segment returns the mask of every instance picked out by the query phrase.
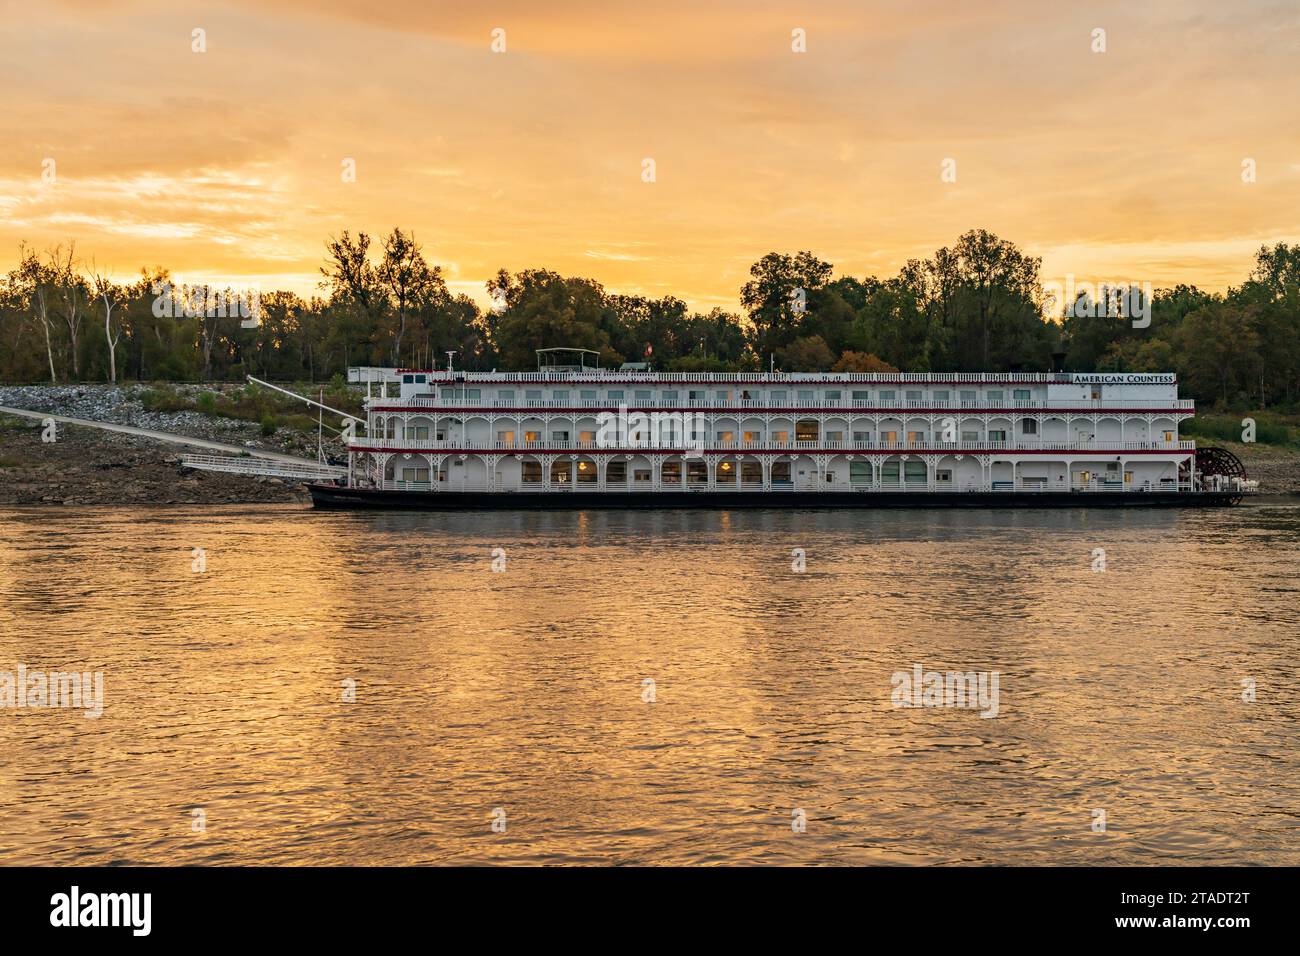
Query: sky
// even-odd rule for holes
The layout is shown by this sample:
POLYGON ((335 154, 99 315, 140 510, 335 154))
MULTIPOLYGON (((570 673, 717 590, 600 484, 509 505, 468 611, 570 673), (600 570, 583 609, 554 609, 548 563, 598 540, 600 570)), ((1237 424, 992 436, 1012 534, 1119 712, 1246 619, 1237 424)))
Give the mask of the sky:
POLYGON ((1300 240, 1300 3, 1287 2, 924 2, 730 0, 430 2, 426 0, 232 0, 224 3, 148 0, 0 0, 0 271, 14 267, 20 241, 41 249, 73 240, 85 263, 124 281, 157 264, 184 280, 318 294, 326 240, 342 231, 411 229, 453 289, 488 303, 483 283, 500 269, 544 268, 594 278, 616 293, 681 296, 694 308, 735 310, 750 264, 769 251, 812 250, 842 274, 887 276, 974 228, 987 228, 1043 259, 1043 280, 1191 283, 1216 291, 1241 282, 1261 244, 1300 240))

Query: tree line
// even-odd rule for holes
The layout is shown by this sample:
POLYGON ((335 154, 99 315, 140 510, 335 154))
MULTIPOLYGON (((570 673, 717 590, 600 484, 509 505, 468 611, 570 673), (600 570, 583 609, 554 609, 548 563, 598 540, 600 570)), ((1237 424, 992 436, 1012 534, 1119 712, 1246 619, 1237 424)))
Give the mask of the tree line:
POLYGON ((1113 289, 1057 303, 1044 291, 1040 260, 985 230, 972 230, 926 259, 911 259, 892 278, 834 276, 832 265, 807 251, 767 254, 753 264, 739 295, 743 313, 692 311, 683 300, 611 293, 594 280, 542 269, 502 270, 488 282, 489 309, 448 289, 441 267, 429 261, 413 235, 397 227, 384 238, 346 231, 327 241, 318 294, 307 299, 285 291, 262 293, 173 283, 169 270, 156 266, 123 283, 81 256, 72 242, 41 251, 24 244, 0 291, 0 381, 241 380, 247 374, 282 381, 326 381, 353 364, 437 368, 453 350, 456 367, 474 370, 531 370, 537 348, 564 346, 596 350, 607 368, 629 360, 672 371, 784 370, 789 371, 1176 371, 1187 395, 1225 406, 1295 407, 1300 397, 1300 245, 1263 246, 1241 284, 1220 295, 1183 284, 1151 294, 1146 324, 1130 321, 1113 289))

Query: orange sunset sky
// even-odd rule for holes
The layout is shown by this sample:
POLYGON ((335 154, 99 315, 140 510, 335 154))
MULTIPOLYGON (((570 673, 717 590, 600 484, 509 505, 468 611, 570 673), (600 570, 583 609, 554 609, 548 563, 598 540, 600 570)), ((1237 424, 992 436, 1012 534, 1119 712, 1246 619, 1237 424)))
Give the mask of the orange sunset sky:
POLYGON ((14 266, 20 239, 43 248, 68 239, 123 281, 146 265, 166 265, 180 278, 314 293, 328 234, 410 227, 453 287, 486 303, 483 282, 500 268, 544 267, 595 278, 614 291, 684 297, 694 308, 732 308, 751 262, 770 250, 811 249, 843 273, 887 275, 971 228, 986 227, 1044 258, 1043 276, 1226 287, 1243 279, 1260 244, 1300 240, 1300 4, 1293 2, 764 2, 612 2, 256 0, 220 3, 28 0, 4 3, 0 51, 0 271, 14 266), (943 159, 956 159, 957 182, 941 182, 943 159), (806 30, 806 54, 790 49, 795 28, 806 30), (491 51, 493 28, 505 29, 506 52, 491 51), (1254 159, 1258 181, 1242 183, 1242 162, 1254 159), (195 28, 206 31, 206 53, 191 51, 195 28), (341 181, 345 158, 356 160, 356 182, 341 181), (1106 30, 1106 53, 1093 53, 1095 28, 1106 30), (656 182, 641 181, 644 158, 656 163, 656 182), (41 178, 52 158, 54 182, 41 178))

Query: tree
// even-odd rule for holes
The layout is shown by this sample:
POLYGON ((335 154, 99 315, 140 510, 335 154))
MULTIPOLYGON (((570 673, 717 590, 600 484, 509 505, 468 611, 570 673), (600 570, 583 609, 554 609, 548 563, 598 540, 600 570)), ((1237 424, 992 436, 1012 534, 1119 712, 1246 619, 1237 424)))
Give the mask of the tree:
POLYGON ((826 341, 819 336, 805 336, 797 339, 781 351, 778 357, 783 369, 790 371, 827 371, 836 360, 826 341))
POLYGON ((52 340, 53 319, 50 305, 58 279, 52 267, 44 264, 34 250, 20 243, 19 251, 20 263, 10 279, 26 303, 31 317, 43 333, 51 384, 57 383, 52 340))
POLYGON ((113 311, 129 298, 130 290, 114 284, 108 275, 100 272, 92 260, 91 268, 92 286, 96 298, 101 304, 104 310, 104 326, 109 365, 109 380, 112 384, 117 382, 116 350, 122 334, 121 323, 113 321, 113 311))
POLYGON ((811 252, 801 251, 793 256, 773 252, 767 254, 750 267, 751 279, 741 288, 740 301, 747 311, 750 327, 750 347, 760 360, 792 343, 799 333, 799 327, 811 296, 826 285, 833 270, 832 265, 817 258, 811 252))
POLYGON ((590 349, 601 353, 603 363, 622 363, 623 355, 612 348, 607 332, 602 326, 603 313, 607 309, 603 287, 591 280, 563 277, 549 270, 527 270, 512 277, 503 271, 486 285, 495 302, 504 303, 494 323, 495 349, 504 368, 510 370, 525 370, 535 367, 537 349, 559 346, 590 349))
POLYGON ((831 368, 831 372, 878 373, 896 373, 900 370, 873 354, 861 352, 845 351, 831 368))
POLYGON ((65 252, 61 244, 48 251, 50 272, 53 277, 60 314, 68 330, 70 349, 71 379, 76 380, 80 378, 79 334, 83 316, 83 306, 88 300, 85 283, 79 273, 77 260, 75 256, 75 241, 69 243, 65 252))
POLYGON ((392 333, 392 360, 394 365, 400 365, 402 345, 407 329, 409 315, 414 308, 447 298, 447 291, 438 266, 430 267, 413 235, 403 233, 400 228, 395 228, 384 242, 382 259, 374 271, 380 286, 388 298, 388 303, 396 318, 396 326, 392 333))

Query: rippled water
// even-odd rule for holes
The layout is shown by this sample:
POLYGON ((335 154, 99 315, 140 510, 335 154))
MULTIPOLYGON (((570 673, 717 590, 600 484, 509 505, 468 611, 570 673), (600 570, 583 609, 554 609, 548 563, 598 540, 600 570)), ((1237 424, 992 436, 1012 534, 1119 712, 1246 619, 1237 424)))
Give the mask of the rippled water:
POLYGON ((822 863, 1300 863, 1296 672, 1300 654, 1300 505, 1289 503, 1204 511, 333 514, 288 507, 0 510, 0 668, 102 670, 107 703, 99 720, 68 710, 0 709, 0 862, 5 863, 822 863), (891 673, 923 667, 1000 672, 1000 712, 891 706, 891 673), (193 548, 205 549, 206 572, 192 571, 193 548), (1094 548, 1105 548, 1107 571, 1092 571, 1094 548), (1107 832, 1092 832, 1095 809, 1106 810, 1107 832), (1255 680, 1256 702, 1242 702, 1243 679, 1255 680), (793 549, 806 551, 806 572, 792 571, 793 549), (793 810, 806 812, 806 832, 792 832, 793 810), (506 832, 492 832, 494 809, 505 810, 506 832), (496 547, 505 549, 506 570, 491 571, 496 547), (655 681, 653 704, 642 700, 644 679, 655 681))

